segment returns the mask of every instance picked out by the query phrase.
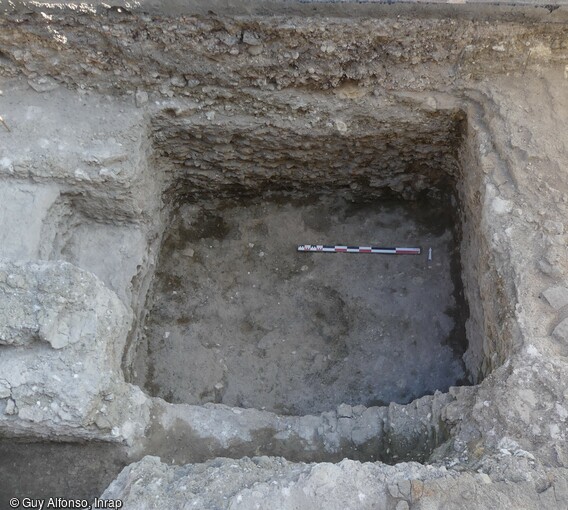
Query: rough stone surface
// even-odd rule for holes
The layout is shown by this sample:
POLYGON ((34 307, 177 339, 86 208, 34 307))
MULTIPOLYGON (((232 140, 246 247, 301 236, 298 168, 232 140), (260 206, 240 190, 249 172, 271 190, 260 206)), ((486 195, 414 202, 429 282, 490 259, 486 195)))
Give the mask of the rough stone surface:
POLYGON ((445 433, 440 427, 447 405, 455 399, 447 393, 437 392, 433 395, 423 397, 406 406, 392 404, 387 407, 371 407, 357 406, 353 408, 352 417, 341 416, 335 411, 324 412, 319 415, 284 416, 262 410, 235 408, 218 404, 195 406, 180 404, 173 405, 156 398, 150 413, 151 421, 144 438, 132 447, 132 456, 139 457, 145 453, 155 455, 177 464, 200 462, 212 457, 235 457, 261 455, 280 455, 292 460, 309 462, 327 460, 338 461, 346 457, 364 460, 380 460, 390 462, 405 460, 426 460, 437 445, 443 442, 445 433))
POLYGON ((559 310, 568 304, 568 289, 564 286, 554 286, 549 288, 543 292, 543 296, 546 300, 555 310, 559 310))
POLYGON ((557 341, 564 343, 564 344, 568 342, 568 318, 561 321, 553 330, 552 335, 557 341))
MULTIPOLYGON (((106 288, 94 275, 65 262, 29 263, 4 263, 0 265, 0 295, 2 299, 0 341, 0 429, 2 433, 43 437, 72 436, 113 438, 112 427, 120 425, 120 420, 115 420, 112 407, 104 400, 124 385, 120 367, 120 359, 132 315, 114 293, 106 288)), ((116 440, 126 439, 128 430, 115 429, 116 440)))
POLYGON ((484 473, 460 473, 443 468, 410 463, 389 466, 344 460, 337 464, 292 464, 282 459, 262 457, 238 460, 218 459, 203 464, 174 467, 161 463, 159 458, 147 456, 141 461, 126 468, 102 495, 105 499, 122 498, 126 509, 147 510, 161 508, 206 508, 241 509, 268 508, 291 509, 303 508, 332 509, 369 509, 382 508, 390 510, 409 508, 425 509, 436 508, 469 508, 482 509, 493 508, 497 505, 502 508, 534 509, 549 505, 553 508, 562 508, 566 489, 564 468, 550 470, 550 480, 546 482, 532 478, 519 480, 514 486, 484 473))

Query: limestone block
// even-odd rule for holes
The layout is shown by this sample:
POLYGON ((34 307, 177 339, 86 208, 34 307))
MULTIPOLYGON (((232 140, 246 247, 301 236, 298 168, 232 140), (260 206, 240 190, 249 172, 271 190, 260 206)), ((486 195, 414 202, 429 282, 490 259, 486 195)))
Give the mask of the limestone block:
POLYGON ((544 291, 542 295, 551 307, 557 310, 564 307, 564 306, 568 305, 568 289, 564 286, 552 286, 544 291))
POLYGON ((568 318, 566 318, 557 325, 553 331, 552 335, 557 341, 562 342, 568 342, 568 318))
MULTIPOLYGON (((0 432, 8 435, 23 432, 41 437, 64 434, 69 436, 90 437, 103 437, 111 432, 98 430, 94 425, 94 414, 100 407, 105 396, 125 386, 120 366, 125 340, 131 324, 132 313, 120 300, 93 275, 65 262, 21 263, 4 263, 0 265, 0 296, 4 305, 0 310, 0 398, 10 397, 4 413, 0 417, 0 432)), ((109 423, 115 422, 111 415, 109 423)))
POLYGON ((21 260, 38 258, 39 246, 43 221, 49 209, 59 196, 58 186, 52 185, 43 186, 32 183, 19 182, 3 182, 0 188, 0 246, 0 259, 12 259, 21 260))

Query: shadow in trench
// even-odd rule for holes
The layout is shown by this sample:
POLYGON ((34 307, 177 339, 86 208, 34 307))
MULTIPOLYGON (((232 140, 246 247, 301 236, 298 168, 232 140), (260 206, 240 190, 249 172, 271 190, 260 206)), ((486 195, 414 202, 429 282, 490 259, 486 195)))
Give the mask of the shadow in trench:
POLYGON ((92 500, 101 495, 110 483, 128 463, 125 451, 119 446, 103 443, 88 442, 84 443, 28 442, 11 439, 0 439, 0 509, 9 508, 9 500, 15 497, 20 499, 24 498, 43 499, 56 498, 92 500))

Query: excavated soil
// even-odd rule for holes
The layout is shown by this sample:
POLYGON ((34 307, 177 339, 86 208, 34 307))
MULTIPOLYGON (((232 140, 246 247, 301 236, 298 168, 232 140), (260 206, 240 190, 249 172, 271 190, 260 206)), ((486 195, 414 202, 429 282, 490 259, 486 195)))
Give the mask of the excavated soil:
POLYGON ((463 294, 459 272, 460 264, 451 204, 441 200, 406 202, 383 199, 365 203, 350 202, 340 197, 329 196, 318 198, 232 200, 182 205, 175 213, 164 242, 150 302, 150 308, 136 362, 137 382, 151 393, 174 403, 200 404, 208 402, 300 415, 324 412, 343 404, 371 406, 405 402, 466 381, 462 358, 466 348, 463 294), (423 246, 422 255, 391 255, 298 253, 295 246, 303 243, 396 246, 423 246), (427 260, 431 248, 433 261, 427 260))
POLYGON ((48 442, 26 442, 1 439, 0 444, 0 502, 6 502, 13 497, 22 498, 43 499, 46 506, 48 499, 70 495, 75 499, 91 501, 98 496, 128 463, 126 452, 122 448, 107 443, 71 444, 48 442))

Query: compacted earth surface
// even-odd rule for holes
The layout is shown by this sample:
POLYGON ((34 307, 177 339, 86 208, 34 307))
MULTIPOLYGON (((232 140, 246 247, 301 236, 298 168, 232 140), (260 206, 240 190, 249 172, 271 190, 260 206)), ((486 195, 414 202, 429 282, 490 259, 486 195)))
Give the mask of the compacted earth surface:
POLYGON ((128 463, 126 454, 121 448, 114 445, 102 443, 83 444, 44 442, 23 442, 0 439, 0 500, 3 506, 11 498, 34 498, 47 500, 72 494, 74 498, 92 500, 99 495, 128 463))
POLYGON ((137 382, 151 393, 174 403, 194 404, 212 402, 300 415, 327 411, 342 403, 369 406, 408 402, 437 390, 444 391, 466 379, 461 358, 465 350, 464 307, 459 268, 459 255, 450 204, 436 200, 405 202, 381 199, 357 204, 339 197, 329 196, 318 198, 276 199, 214 202, 182 205, 175 213, 164 242, 152 294, 150 310, 136 364, 137 382), (298 253, 297 244, 353 245, 395 247, 422 246, 421 255, 401 255, 338 253, 298 253))

